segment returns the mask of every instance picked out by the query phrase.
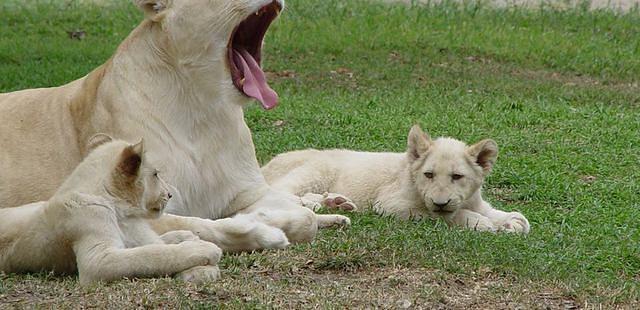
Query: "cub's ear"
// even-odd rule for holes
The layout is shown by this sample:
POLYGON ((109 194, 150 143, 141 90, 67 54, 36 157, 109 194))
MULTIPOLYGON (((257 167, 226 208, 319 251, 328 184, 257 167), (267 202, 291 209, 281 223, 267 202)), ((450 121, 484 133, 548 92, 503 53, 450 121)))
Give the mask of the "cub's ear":
POLYGON ((474 159, 476 163, 482 167, 484 175, 486 175, 490 173, 497 159, 498 153, 498 147, 497 143, 493 140, 489 139, 485 139, 467 148, 467 153, 474 159))
POLYGON ((408 135, 407 142, 407 153, 410 161, 414 161, 420 158, 423 154, 427 152, 430 147, 432 143, 430 136, 421 129, 419 125, 414 125, 411 129, 408 135))
POLYGON ((102 145, 110 142, 114 140, 113 139, 112 137, 104 133, 98 133, 94 135, 88 140, 87 148, 88 152, 92 151, 96 148, 102 145))
POLYGON ((134 3, 144 12, 146 17, 154 21, 158 21, 160 18, 160 14, 168 5, 168 0, 134 0, 134 3))
POLYGON ((122 175, 130 179, 135 179, 139 174, 140 169, 142 162, 142 158, 144 150, 143 141, 142 139, 141 141, 134 145, 127 146, 122 152, 117 166, 117 171, 122 175))

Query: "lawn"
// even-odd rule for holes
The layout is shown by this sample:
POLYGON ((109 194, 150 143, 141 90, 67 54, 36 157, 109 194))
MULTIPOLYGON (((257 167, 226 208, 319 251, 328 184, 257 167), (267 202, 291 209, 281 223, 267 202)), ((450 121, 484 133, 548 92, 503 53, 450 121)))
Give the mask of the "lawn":
MULTIPOLYGON (((50 307, 210 307, 333 307, 504 308, 640 307, 640 64, 640 12, 617 15, 609 11, 496 9, 474 4, 421 6, 391 5, 372 1, 288 0, 288 8, 270 30, 265 47, 265 64, 273 88, 279 92, 282 102, 273 112, 251 106, 245 116, 253 131, 258 157, 263 164, 277 153, 302 148, 346 148, 374 151, 404 151, 407 131, 417 122, 433 136, 451 136, 469 142, 492 137, 500 147, 500 157, 485 187, 485 197, 499 209, 520 211, 528 217, 533 229, 528 236, 482 233, 452 229, 438 221, 404 222, 367 213, 351 214, 353 225, 350 229, 323 230, 312 244, 295 245, 286 250, 225 256, 222 263, 223 276, 218 282, 198 287, 166 279, 128 280, 86 289, 79 288, 75 278, 59 278, 48 275, 0 275, 0 308, 33 306, 50 307)), ((129 2, 101 7, 70 1, 42 1, 32 6, 3 0, 0 9, 0 92, 59 85, 80 77, 106 60, 143 16, 129 2), (66 31, 83 30, 88 35, 82 40, 71 40, 66 31)))

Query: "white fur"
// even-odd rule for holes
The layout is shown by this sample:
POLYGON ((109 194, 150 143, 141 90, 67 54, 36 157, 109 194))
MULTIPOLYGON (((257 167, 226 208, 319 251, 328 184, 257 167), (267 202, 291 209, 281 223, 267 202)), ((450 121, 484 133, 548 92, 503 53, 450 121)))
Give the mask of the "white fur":
MULTIPOLYGON (((213 281, 217 276, 217 265, 222 252, 215 244, 201 240, 191 232, 181 231, 168 232, 160 237, 149 225, 147 219, 159 216, 167 202, 168 192, 167 187, 152 167, 147 166, 142 155, 142 164, 131 176, 119 172, 128 144, 122 141, 115 141, 101 145, 81 163, 50 200, 14 208, 0 209, 0 272, 26 272, 49 271, 66 274, 78 271, 81 285, 85 285, 100 281, 111 281, 127 277, 147 277, 175 275, 179 278, 195 282, 213 281)), ((141 148, 132 155, 141 158, 141 148)))
POLYGON ((85 77, 60 87, 20 91, 0 95, 0 175, 0 207, 8 207, 48 198, 87 153, 85 142, 96 133, 103 132, 129 142, 144 137, 150 163, 162 170, 168 181, 178 189, 166 210, 172 214, 214 219, 227 218, 240 213, 262 224, 255 224, 245 220, 225 219, 220 222, 166 215, 150 223, 159 234, 174 230, 190 230, 204 240, 215 242, 225 250, 251 250, 264 247, 281 248, 290 242, 301 242, 313 239, 319 227, 348 223, 348 218, 341 216, 317 216, 308 209, 300 208, 301 200, 296 196, 270 188, 261 174, 255 154, 251 133, 244 120, 243 108, 251 101, 233 86, 227 59, 227 45, 233 30, 240 22, 273 0, 134 0, 147 17, 127 38, 108 62, 85 77), (241 244, 235 232, 239 225, 248 225, 241 244), (262 234, 273 236, 264 239, 262 234))
POLYGON ((490 172, 497 157, 497 146, 493 140, 484 140, 472 146, 451 138, 440 138, 433 141, 417 126, 413 127, 408 138, 408 148, 406 153, 377 153, 342 150, 329 150, 325 151, 311 150, 296 151, 279 155, 261 169, 272 187, 301 196, 305 205, 314 208, 330 199, 346 196, 344 200, 362 207, 372 206, 377 213, 391 215, 404 219, 429 217, 442 218, 449 224, 484 231, 500 231, 528 233, 530 229, 527 219, 519 212, 506 212, 494 209, 490 204, 482 199, 481 189, 485 176, 490 172), (434 204, 446 204, 441 212, 434 204))

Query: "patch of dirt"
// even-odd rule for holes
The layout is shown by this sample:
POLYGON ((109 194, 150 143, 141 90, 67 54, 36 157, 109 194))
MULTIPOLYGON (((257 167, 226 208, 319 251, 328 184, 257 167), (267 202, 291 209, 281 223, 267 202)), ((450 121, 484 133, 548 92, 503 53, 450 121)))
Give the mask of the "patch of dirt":
POLYGON ((573 296, 565 287, 529 282, 520 282, 514 278, 496 275, 488 269, 481 270, 469 276, 455 276, 439 270, 379 268, 349 273, 333 271, 317 272, 313 270, 298 271, 293 275, 283 275, 260 272, 239 275, 219 286, 216 291, 231 296, 243 296, 244 300, 249 300, 275 307, 311 307, 382 308, 443 309, 515 309, 519 308, 568 309, 582 308, 585 304, 573 296), (260 293, 248 293, 247 288, 251 291, 260 293))
MULTIPOLYGON (((306 262, 308 268, 277 271, 251 269, 224 275, 218 282, 202 286, 196 286, 167 279, 127 280, 85 289, 79 287, 75 278, 62 278, 22 276, 2 279, 4 283, 0 288, 0 307, 89 308, 166 308, 207 306, 225 304, 234 308, 243 308, 250 305, 283 308, 375 308, 446 309, 574 309, 607 306, 586 303, 573 296, 568 288, 555 284, 520 281, 515 278, 496 274, 486 267, 466 276, 452 275, 443 271, 418 268, 377 268, 352 272, 314 270, 312 262, 306 262)), ((632 308, 638 305, 615 305, 632 308)))

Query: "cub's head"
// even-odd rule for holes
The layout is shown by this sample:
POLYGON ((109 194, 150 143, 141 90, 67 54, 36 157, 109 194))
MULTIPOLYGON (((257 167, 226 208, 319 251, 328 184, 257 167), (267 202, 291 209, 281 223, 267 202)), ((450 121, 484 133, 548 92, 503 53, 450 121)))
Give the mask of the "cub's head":
POLYGON ((180 68, 181 73, 190 71, 196 74, 197 82, 218 93, 216 97, 226 97, 238 102, 247 102, 250 97, 261 102, 265 109, 273 108, 278 102, 278 96, 268 85, 261 67, 263 39, 268 28, 284 7, 284 0, 134 0, 135 4, 145 13, 147 21, 155 36, 153 50, 162 61, 180 68))
MULTIPOLYGON (((130 144, 121 140, 115 140, 104 134, 97 134, 90 139, 89 146, 92 150, 84 161, 95 173, 97 181, 93 186, 99 187, 103 195, 118 202, 118 206, 128 215, 151 217, 159 216, 171 197, 167 183, 161 178, 158 171, 145 160, 144 146, 142 140, 136 144, 130 144)), ((91 184, 89 179, 86 184, 91 184)))
POLYGON ((498 152, 498 147, 495 141, 489 139, 483 140, 469 147, 463 142, 450 138, 439 138, 432 141, 427 133, 423 132, 419 126, 415 125, 411 130, 408 136, 408 145, 407 154, 415 187, 424 200, 425 207, 435 216, 445 216, 452 215, 469 199, 478 192, 486 177, 490 172, 497 158, 498 152))

